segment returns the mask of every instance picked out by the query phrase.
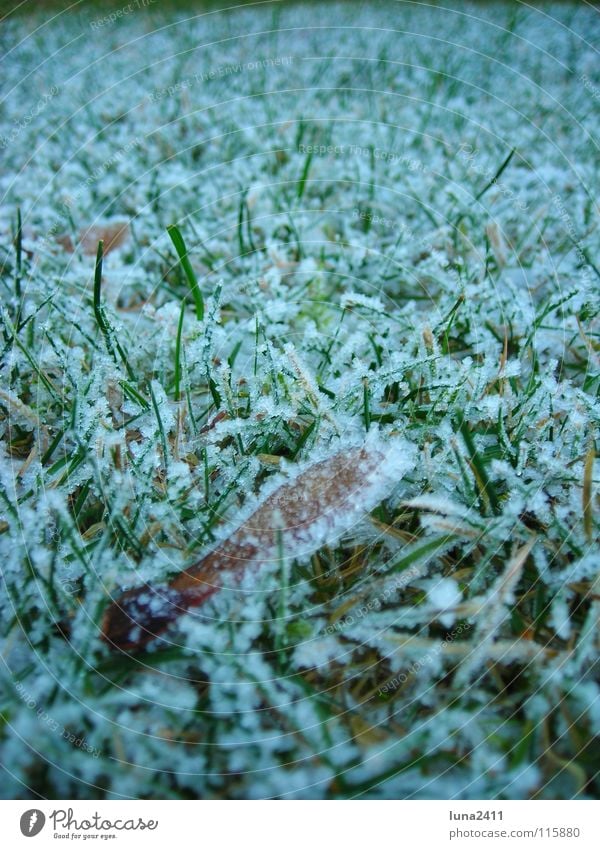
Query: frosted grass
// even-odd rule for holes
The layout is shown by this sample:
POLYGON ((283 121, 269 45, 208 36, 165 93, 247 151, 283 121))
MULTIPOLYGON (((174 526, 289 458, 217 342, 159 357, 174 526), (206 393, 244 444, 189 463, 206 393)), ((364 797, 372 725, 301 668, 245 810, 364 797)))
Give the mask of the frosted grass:
POLYGON ((4 23, 1 196, 0 548, 1 552, 0 793, 4 797, 281 798, 585 798, 597 796, 598 681, 598 272, 597 13, 583 4, 462 4, 458 10, 385 3, 377 6, 321 5, 318 23, 304 6, 274 4, 191 17, 150 7, 100 27, 85 9, 47 21, 40 15, 4 23), (246 565, 195 605, 181 604, 171 584, 225 545, 246 565), (120 652, 103 640, 107 614, 126 592, 166 617, 155 640, 129 631, 120 652), (251 531, 247 524, 295 483, 306 526, 297 535, 275 509, 251 531), (312 495, 301 475, 327 469, 312 495), (338 456, 347 460, 346 473, 326 465, 338 456))

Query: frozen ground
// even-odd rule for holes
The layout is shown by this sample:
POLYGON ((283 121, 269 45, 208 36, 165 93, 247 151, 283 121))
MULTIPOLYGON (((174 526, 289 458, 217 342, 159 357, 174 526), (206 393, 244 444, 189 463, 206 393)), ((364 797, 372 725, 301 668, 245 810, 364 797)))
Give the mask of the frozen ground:
MULTIPOLYGON (((598 499, 599 283, 598 12, 586 4, 460 4, 457 12, 412 3, 287 5, 275 3, 190 18, 155 5, 123 7, 117 21, 87 7, 49 21, 32 15, 3 22, 0 219, 2 262, 0 430, 1 520, 0 790, 3 797, 272 797, 549 798, 598 795, 600 708, 597 668, 599 604, 598 499), (233 587, 176 619, 162 638, 129 655, 109 650, 99 630, 110 598, 146 582, 154 588, 193 562, 296 469, 361 445, 366 433, 388 458, 379 485, 370 472, 352 491, 352 516, 330 519, 343 536, 325 540, 317 518, 299 544, 293 531, 278 533, 277 554, 233 587), (166 228, 178 224, 202 298, 193 292, 166 228), (106 253, 94 286, 95 250, 103 236, 106 253)), ((314 497, 329 505, 327 484, 314 497)))

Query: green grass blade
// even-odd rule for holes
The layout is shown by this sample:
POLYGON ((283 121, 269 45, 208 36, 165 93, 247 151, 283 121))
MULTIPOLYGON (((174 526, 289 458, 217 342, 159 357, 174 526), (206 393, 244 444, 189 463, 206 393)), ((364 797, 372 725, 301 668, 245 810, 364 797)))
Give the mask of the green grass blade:
POLYGON ((182 375, 181 360, 182 339, 183 321, 185 310, 185 299, 181 305, 180 313, 177 330, 175 353, 174 380, 174 400, 177 401, 181 400, 181 379, 182 375))
POLYGON ((514 155, 516 149, 512 148, 507 157, 500 166, 495 174, 484 187, 476 196, 474 200, 477 202, 489 189, 492 186, 496 183, 509 164, 514 155))
POLYGON ((198 321, 202 321, 204 317, 204 302, 195 273, 190 262, 186 246, 180 231, 176 225, 168 225, 167 230, 177 253, 182 268, 186 276, 194 301, 196 314, 198 321))
POLYGON ((105 335, 107 331, 107 326, 104 317, 101 304, 101 287, 103 263, 103 240, 99 240, 98 245, 95 264, 94 278, 93 301, 94 314, 99 327, 105 335))
POLYGON ((305 161, 302 172, 300 178, 298 182, 297 191, 297 200, 301 200, 304 194, 307 180, 313 156, 312 149, 307 155, 305 161))
POLYGON ((494 513, 498 515, 501 511, 500 501, 495 489, 487 473, 484 461, 475 446, 472 434, 468 425, 461 415, 458 423, 460 431, 469 454, 469 458, 476 473, 476 482, 482 489, 482 493, 487 499, 494 513))

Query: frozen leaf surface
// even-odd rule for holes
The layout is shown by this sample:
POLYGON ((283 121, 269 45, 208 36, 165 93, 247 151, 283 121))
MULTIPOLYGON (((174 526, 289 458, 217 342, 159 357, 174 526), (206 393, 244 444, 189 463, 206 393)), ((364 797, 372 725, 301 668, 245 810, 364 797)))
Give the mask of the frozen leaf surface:
POLYGON ((116 648, 132 651, 140 648, 188 609, 199 605, 220 588, 224 579, 240 579, 248 569, 254 569, 283 555, 295 558, 305 558, 323 545, 333 543, 382 500, 414 465, 414 448, 406 441, 397 439, 387 444, 374 436, 361 446, 349 447, 304 467, 292 468, 285 482, 271 483, 270 491, 236 529, 196 564, 177 575, 167 587, 146 585, 129 591, 111 604, 103 620, 104 639, 116 648))

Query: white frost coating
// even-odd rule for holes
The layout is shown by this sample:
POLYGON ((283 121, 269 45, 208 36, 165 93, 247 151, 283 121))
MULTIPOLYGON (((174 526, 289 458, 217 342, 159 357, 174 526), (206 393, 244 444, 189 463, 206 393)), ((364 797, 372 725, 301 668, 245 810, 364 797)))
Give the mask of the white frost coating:
POLYGON ((302 643, 295 652, 295 662, 301 668, 313 668, 318 669, 325 666, 339 658, 339 662, 343 663, 345 658, 347 658, 347 651, 334 637, 324 637, 302 643))
POLYGON ((554 600, 551 607, 551 614, 549 618, 550 624, 555 629, 557 636, 564 640, 568 640, 571 634, 571 627, 569 607, 564 593, 560 593, 554 600))
POLYGON ((362 306, 376 312, 384 312, 384 305, 379 298, 369 297, 357 292, 348 292, 343 295, 340 301, 340 305, 344 309, 350 308, 354 306, 362 306))
POLYGON ((432 495, 425 495, 403 502, 404 505, 411 508, 428 510, 448 516, 460 516, 462 519, 472 512, 463 505, 450 499, 432 495))
POLYGON ((431 605, 436 609, 443 613, 439 617, 441 623, 446 626, 452 625, 455 619, 453 608, 461 602, 462 598, 462 594, 456 581, 450 578, 443 578, 434 582, 427 591, 427 597, 431 605))

